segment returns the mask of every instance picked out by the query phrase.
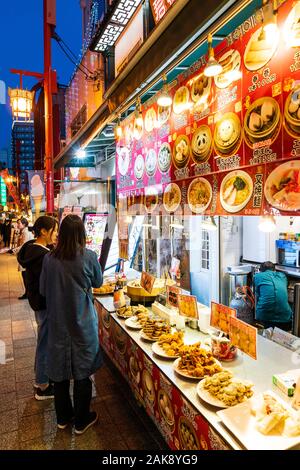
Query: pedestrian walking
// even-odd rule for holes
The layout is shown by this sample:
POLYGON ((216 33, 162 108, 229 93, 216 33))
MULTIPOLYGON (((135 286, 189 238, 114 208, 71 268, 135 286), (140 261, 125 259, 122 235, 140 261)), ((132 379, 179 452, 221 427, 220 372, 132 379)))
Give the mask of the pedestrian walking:
MULTIPOLYGON (((33 234, 29 231, 28 226, 28 221, 26 218, 22 217, 21 219, 18 219, 17 224, 17 228, 19 232, 17 243, 17 247, 13 249, 13 253, 17 255, 19 252, 22 246, 28 241, 33 239, 33 234)), ((17 298, 20 300, 26 299, 28 298, 27 293, 27 278, 26 269, 24 268, 19 264, 18 265, 18 271, 21 272, 22 277, 24 286, 24 294, 17 298)))

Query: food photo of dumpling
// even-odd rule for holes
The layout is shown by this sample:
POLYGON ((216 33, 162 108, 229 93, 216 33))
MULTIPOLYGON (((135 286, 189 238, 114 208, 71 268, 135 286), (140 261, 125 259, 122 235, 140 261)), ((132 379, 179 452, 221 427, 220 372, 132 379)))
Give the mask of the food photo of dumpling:
POLYGON ((154 128, 155 129, 157 122, 157 118, 155 109, 152 106, 151 108, 147 110, 145 117, 145 128, 147 132, 152 132, 154 128))
POLYGON ((205 125, 201 125, 200 127, 196 129, 193 135, 191 144, 192 154, 192 158, 195 163, 202 163, 208 160, 210 156, 212 148, 212 135, 209 126, 205 125))
POLYGON ((176 90, 173 101, 173 110, 175 114, 179 114, 189 109, 189 99, 190 93, 189 95, 189 90, 185 85, 181 87, 176 90))
POLYGON ((161 389, 158 393, 158 405, 160 414, 163 420, 173 429, 175 424, 175 421, 173 407, 170 399, 168 395, 165 391, 161 389))
POLYGON ((229 112, 224 114, 221 118, 216 124, 214 134, 214 144, 216 152, 221 156, 229 156, 235 154, 239 147, 241 142, 241 132, 242 132, 240 120, 238 116, 235 113, 229 112))
POLYGON ((274 142, 280 132, 281 124, 281 117, 279 104, 274 98, 268 97, 263 97, 254 101, 249 107, 245 115, 244 122, 244 131, 246 143, 252 148, 255 143, 262 141, 269 141, 274 142))
POLYGON ((173 153, 173 157, 175 165, 178 168, 182 168, 186 166, 189 160, 190 156, 190 142, 188 137, 184 135, 179 135, 181 136, 178 136, 174 144, 173 153))
POLYGON ((285 103, 284 112, 284 124, 287 131, 292 137, 299 138, 300 132, 300 87, 298 84, 290 93, 287 98, 285 103))

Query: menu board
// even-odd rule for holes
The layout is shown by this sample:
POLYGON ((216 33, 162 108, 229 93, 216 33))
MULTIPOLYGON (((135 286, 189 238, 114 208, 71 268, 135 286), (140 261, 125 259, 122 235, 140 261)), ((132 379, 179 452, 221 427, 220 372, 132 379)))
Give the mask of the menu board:
POLYGON ((178 308, 178 295, 182 292, 181 288, 174 286, 166 286, 167 292, 167 305, 170 307, 178 308))
POLYGON ((236 317, 236 310, 227 306, 213 302, 211 302, 211 308, 210 325, 215 328, 220 330, 227 334, 230 332, 230 318, 232 317, 236 317))
POLYGON ((88 249, 90 249, 96 253, 99 258, 100 256, 103 242, 107 223, 108 213, 86 213, 84 216, 84 223, 86 234, 86 245, 88 249))
POLYGON ((158 107, 156 95, 144 103, 142 111, 143 122, 137 119, 134 112, 122 122, 123 134, 117 143, 117 193, 127 199, 127 212, 133 214, 178 214, 233 215, 297 214, 300 210, 298 172, 300 165, 297 160, 300 154, 300 32, 300 1, 287 0, 278 2, 277 26, 271 32, 262 22, 266 9, 260 9, 228 35, 215 49, 215 56, 223 68, 222 74, 211 78, 204 75, 207 57, 203 56, 169 84, 168 92, 172 98, 172 107, 158 107))
POLYGON ((257 329, 254 327, 234 317, 230 317, 230 329, 229 333, 232 344, 251 357, 256 360, 257 358, 257 329))
POLYGON ((148 273, 143 271, 141 277, 141 282, 140 280, 141 287, 145 289, 147 292, 151 294, 155 281, 155 277, 148 273))
POLYGON ((198 309, 197 300, 196 296, 178 294, 178 302, 179 314, 188 318, 198 319, 198 309))

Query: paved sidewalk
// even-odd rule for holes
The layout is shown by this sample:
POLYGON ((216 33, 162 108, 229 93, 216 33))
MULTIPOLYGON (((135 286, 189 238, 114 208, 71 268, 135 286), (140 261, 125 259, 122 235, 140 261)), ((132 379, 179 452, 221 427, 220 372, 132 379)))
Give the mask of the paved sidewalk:
MULTIPOLYGON (((105 364, 95 376, 92 407, 99 415, 99 423, 81 436, 75 436, 74 429, 57 430, 53 399, 38 403, 33 396, 33 386, 34 376, 33 369, 36 339, 36 326, 33 313, 26 300, 17 300, 23 292, 22 278, 17 269, 16 257, 8 254, 0 254, 0 340, 5 342, 6 364, 0 364, 0 450, 9 449, 36 449, 40 450, 61 449, 95 449, 112 450, 141 449, 150 450, 167 449, 166 445, 153 424, 144 411, 138 407, 127 384, 107 358, 105 364)), ((1 359, 1 341, 0 343, 0 363, 1 359)))

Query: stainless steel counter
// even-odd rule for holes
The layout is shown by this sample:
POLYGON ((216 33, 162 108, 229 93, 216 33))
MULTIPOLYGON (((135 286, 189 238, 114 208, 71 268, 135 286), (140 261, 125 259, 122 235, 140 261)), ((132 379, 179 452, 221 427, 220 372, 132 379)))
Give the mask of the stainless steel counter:
POLYGON ((300 279, 300 268, 287 267, 285 266, 276 265, 276 271, 284 272, 286 275, 296 277, 300 279))

